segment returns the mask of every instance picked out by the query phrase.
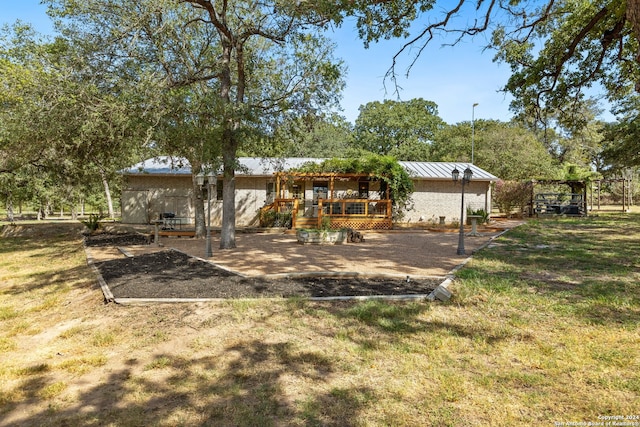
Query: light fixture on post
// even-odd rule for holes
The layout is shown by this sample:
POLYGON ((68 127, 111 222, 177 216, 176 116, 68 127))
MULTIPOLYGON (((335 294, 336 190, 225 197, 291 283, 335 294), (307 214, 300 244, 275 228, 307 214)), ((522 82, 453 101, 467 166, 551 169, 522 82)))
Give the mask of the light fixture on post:
POLYGON ((211 209, 210 205, 212 188, 215 188, 216 184, 216 177, 214 173, 210 172, 206 175, 202 172, 196 175, 196 182, 198 186, 202 189, 204 185, 206 179, 207 185, 207 217, 206 240, 206 244, 205 253, 206 257, 212 257, 211 232, 211 209))
POLYGON ((475 107, 479 105, 478 103, 474 103, 472 106, 472 119, 471 123, 472 129, 472 148, 471 159, 471 163, 474 164, 474 138, 475 134, 474 123, 474 117, 475 107))
POLYGON ((464 197, 465 191, 464 187, 471 181, 473 173, 471 169, 467 166, 463 173, 463 177, 460 177, 460 173, 456 166, 452 172, 452 178, 454 183, 461 182, 461 210, 460 221, 459 238, 457 252, 458 255, 465 255, 464 238, 464 197))

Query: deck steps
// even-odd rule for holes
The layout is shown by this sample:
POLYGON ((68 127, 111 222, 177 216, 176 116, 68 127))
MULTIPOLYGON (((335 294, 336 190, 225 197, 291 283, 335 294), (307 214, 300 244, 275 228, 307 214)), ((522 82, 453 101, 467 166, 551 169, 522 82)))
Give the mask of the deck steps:
POLYGON ((295 227, 296 229, 307 228, 318 228, 318 218, 308 217, 298 217, 297 219, 296 217, 295 227))

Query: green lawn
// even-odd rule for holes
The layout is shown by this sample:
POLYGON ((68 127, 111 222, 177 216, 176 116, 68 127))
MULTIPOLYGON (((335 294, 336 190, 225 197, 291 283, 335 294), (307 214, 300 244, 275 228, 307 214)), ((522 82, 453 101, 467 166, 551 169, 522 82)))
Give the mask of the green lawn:
POLYGON ((504 235, 459 272, 450 303, 396 302, 313 303, 303 300, 241 300, 222 303, 128 307, 106 305, 86 263, 79 235, 52 230, 0 238, 0 425, 19 425, 296 426, 414 426, 433 425, 470 426, 559 425, 553 423, 596 423, 608 416, 640 415, 640 215, 620 213, 587 218, 532 221, 504 235))

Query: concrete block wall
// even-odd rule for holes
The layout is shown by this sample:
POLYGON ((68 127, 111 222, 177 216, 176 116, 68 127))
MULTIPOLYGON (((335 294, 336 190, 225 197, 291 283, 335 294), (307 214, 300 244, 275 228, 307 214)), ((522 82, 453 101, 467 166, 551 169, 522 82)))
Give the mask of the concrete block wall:
MULTIPOLYGON (((150 220, 158 219, 160 214, 164 212, 174 212, 177 217, 188 218, 193 225, 195 214, 191 176, 185 175, 167 176, 134 175, 127 178, 127 182, 122 193, 122 217, 124 223, 139 224, 148 224, 150 220)), ((257 177, 236 177, 236 225, 241 226, 255 225, 258 221, 259 215, 259 209, 265 205, 268 179, 257 177)), ((222 220, 223 200, 216 200, 216 194, 212 192, 211 205, 211 222, 214 227, 221 225, 222 220)), ((205 210, 207 202, 205 199, 205 210)))
MULTIPOLYGON (((431 221, 437 223, 440 216, 444 216, 447 223, 460 220, 461 206, 461 189, 460 184, 455 184, 450 181, 435 181, 421 180, 414 182, 414 192, 412 196, 412 204, 405 214, 401 222, 416 223, 431 221)), ((484 209, 490 212, 491 206, 491 199, 490 186, 488 182, 476 182, 472 182, 465 186, 465 199, 464 203, 465 215, 467 206, 473 209, 484 209)))
POLYGON ((147 224, 152 220, 158 219, 160 214, 164 212, 174 212, 177 217, 190 218, 194 216, 191 176, 162 176, 138 175, 128 177, 122 192, 121 200, 122 212, 122 219, 123 223, 142 224, 147 224))

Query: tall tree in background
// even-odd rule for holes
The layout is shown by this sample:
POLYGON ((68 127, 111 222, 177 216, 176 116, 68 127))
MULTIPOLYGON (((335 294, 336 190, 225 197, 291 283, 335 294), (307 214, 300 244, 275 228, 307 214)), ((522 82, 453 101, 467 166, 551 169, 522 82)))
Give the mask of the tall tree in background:
POLYGON ((374 101, 360 107, 360 113, 356 121, 354 129, 354 145, 377 154, 391 155, 403 160, 429 160, 429 146, 446 123, 438 116, 437 105, 433 102, 418 98, 407 101, 386 100, 382 102, 374 101))
POLYGON ((529 108, 517 115, 514 121, 535 133, 537 137, 544 145, 549 153, 558 164, 572 164, 587 168, 594 168, 599 171, 603 166, 602 149, 602 129, 605 124, 595 118, 601 112, 594 100, 588 100, 583 102, 579 112, 581 119, 580 123, 567 119, 563 113, 556 110, 549 110, 545 112, 544 118, 537 117, 535 113, 529 108))
POLYGON ((334 113, 323 117, 310 116, 304 117, 297 117, 279 126, 273 136, 275 142, 271 146, 276 150, 269 153, 259 152, 253 152, 249 155, 260 155, 267 154, 272 156, 325 158, 326 157, 348 157, 352 149, 351 143, 352 135, 352 125, 345 118, 334 113))
MULTIPOLYGON (((84 52, 67 40, 60 38, 50 41, 40 40, 30 28, 18 25, 4 34, 0 42, 0 81, 7 89, 4 93, 0 118, 3 130, 0 139, 1 170, 19 175, 28 169, 28 173, 49 176, 44 181, 58 188, 55 193, 60 201, 74 205, 97 185, 102 185, 109 215, 113 217, 114 212, 109 183, 116 171, 134 160, 145 138, 145 129, 136 118, 140 116, 133 110, 141 104, 136 100, 132 101, 128 90, 115 75, 105 79, 103 74, 84 61, 84 52)), ((8 182, 25 182, 19 178, 8 182)), ((34 193, 45 191, 40 189, 34 193)))
POLYGON ((31 120, 25 120, 31 115, 36 104, 45 95, 37 90, 50 83, 50 75, 45 68, 46 61, 41 61, 40 57, 45 55, 45 49, 30 27, 22 25, 16 25, 10 29, 3 29, 0 39, 0 174, 13 173, 25 164, 37 165, 41 163, 46 153, 43 147, 28 144, 27 134, 31 127, 31 120))
MULTIPOLYGON (((477 120, 475 124, 475 163, 482 168, 504 180, 512 180, 538 178, 553 178, 557 167, 552 158, 535 134, 514 122, 507 123, 491 120, 477 120)), ((469 122, 463 122, 448 127, 442 131, 432 146, 433 161, 470 162, 471 154, 471 126, 469 122)))
POLYGON ((617 123, 605 124, 603 131, 604 135, 603 142, 603 161, 602 170, 606 169, 611 172, 617 173, 626 168, 640 166, 640 150, 638 147, 640 139, 640 97, 630 97, 627 101, 624 109, 625 113, 617 123))

